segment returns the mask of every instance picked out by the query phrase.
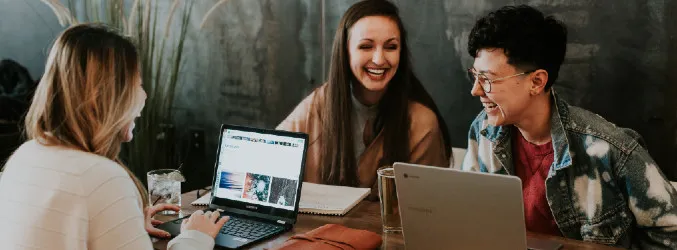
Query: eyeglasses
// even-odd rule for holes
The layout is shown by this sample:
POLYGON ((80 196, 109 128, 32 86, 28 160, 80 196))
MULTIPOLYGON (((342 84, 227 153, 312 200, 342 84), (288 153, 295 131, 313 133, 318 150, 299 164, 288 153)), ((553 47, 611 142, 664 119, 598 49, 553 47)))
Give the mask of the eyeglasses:
POLYGON ((534 70, 527 71, 520 73, 495 79, 489 79, 485 74, 481 73, 477 73, 473 68, 468 68, 467 71, 468 76, 472 83, 478 82, 482 88, 485 93, 489 93, 491 90, 491 85, 496 82, 510 78, 527 74, 534 72, 534 70))

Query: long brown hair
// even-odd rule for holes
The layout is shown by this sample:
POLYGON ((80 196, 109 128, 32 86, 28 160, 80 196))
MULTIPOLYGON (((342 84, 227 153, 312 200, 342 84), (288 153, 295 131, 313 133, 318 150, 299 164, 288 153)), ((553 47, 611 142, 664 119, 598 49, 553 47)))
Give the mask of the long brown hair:
POLYGON ((47 60, 45 72, 38 85, 25 121, 25 126, 28 137, 44 145, 62 146, 96 154, 117 162, 130 176, 138 189, 144 208, 148 205, 148 194, 141 182, 121 162, 118 155, 128 126, 144 106, 139 100, 135 86, 140 80, 138 52, 131 41, 103 26, 91 24, 83 24, 71 27, 62 32, 52 47, 47 60))
POLYGON ((397 7, 389 1, 381 0, 365 0, 352 5, 343 16, 340 22, 334 38, 331 61, 324 102, 326 109, 321 112, 322 120, 322 133, 321 137, 324 146, 321 153, 322 170, 321 175, 323 182, 336 185, 358 186, 357 165, 354 152, 351 115, 352 108, 350 83, 358 81, 350 70, 349 52, 347 47, 350 29, 360 19, 369 16, 383 16, 389 18, 397 23, 401 36, 401 43, 400 62, 397 71, 388 85, 386 92, 378 104, 378 112, 373 131, 381 131, 384 137, 383 156, 378 165, 391 164, 398 161, 404 162, 409 160, 410 151, 409 138, 410 123, 408 106, 410 101, 418 102, 429 108, 436 114, 443 137, 447 155, 451 155, 450 140, 447 127, 432 99, 413 72, 407 40, 407 33, 401 20, 397 7))

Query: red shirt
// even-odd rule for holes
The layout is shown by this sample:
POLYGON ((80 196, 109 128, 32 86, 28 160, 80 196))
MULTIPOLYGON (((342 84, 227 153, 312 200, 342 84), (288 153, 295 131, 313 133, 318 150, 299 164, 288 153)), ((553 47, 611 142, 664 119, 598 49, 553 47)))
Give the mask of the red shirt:
POLYGON ((522 136, 518 129, 514 129, 515 136, 512 137, 512 144, 513 158, 515 169, 515 173, 522 181, 523 196, 526 230, 550 235, 561 236, 561 232, 558 228, 553 216, 546 198, 546 194, 545 181, 554 159, 552 143, 551 142, 541 145, 536 145, 529 142, 522 136))

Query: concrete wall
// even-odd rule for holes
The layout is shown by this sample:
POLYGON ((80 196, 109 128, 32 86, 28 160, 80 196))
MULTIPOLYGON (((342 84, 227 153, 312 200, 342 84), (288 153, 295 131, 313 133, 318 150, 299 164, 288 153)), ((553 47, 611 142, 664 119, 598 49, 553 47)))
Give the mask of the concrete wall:
MULTIPOLYGON (((665 0, 591 1, 593 0, 396 0, 410 36, 416 72, 437 103, 449 126, 454 146, 465 147, 468 125, 481 108, 478 101, 469 94, 471 87, 463 71, 473 63, 466 51, 467 37, 476 19, 487 12, 507 4, 529 4, 560 18, 567 24, 570 32, 567 56, 555 89, 569 102, 597 113, 620 126, 632 127, 645 137, 650 152, 667 175, 676 181, 677 145, 677 76, 676 69, 677 1, 665 0)), ((340 16, 356 0, 231 0, 218 9, 202 30, 198 30, 203 15, 216 0, 202 0, 196 5, 187 47, 176 104, 176 122, 180 138, 189 138, 191 131, 204 131, 206 144, 200 157, 202 161, 193 166, 211 171, 220 123, 232 123, 273 128, 311 91, 322 83, 327 70, 332 41, 340 16)), ((35 78, 42 73, 46 48, 61 29, 47 8, 38 1, 0 0, 0 58, 12 58, 27 66, 35 78)))

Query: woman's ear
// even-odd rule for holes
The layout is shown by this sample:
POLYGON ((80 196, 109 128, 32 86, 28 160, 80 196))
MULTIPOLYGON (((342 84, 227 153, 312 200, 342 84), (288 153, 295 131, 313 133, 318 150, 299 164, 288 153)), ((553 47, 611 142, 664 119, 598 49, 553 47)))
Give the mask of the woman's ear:
POLYGON ((548 72, 542 69, 540 69, 535 71, 530 74, 531 75, 530 79, 532 84, 530 88, 530 93, 533 95, 537 95, 543 92, 548 81, 548 72))

